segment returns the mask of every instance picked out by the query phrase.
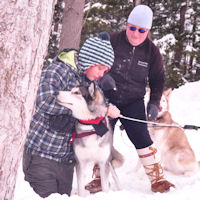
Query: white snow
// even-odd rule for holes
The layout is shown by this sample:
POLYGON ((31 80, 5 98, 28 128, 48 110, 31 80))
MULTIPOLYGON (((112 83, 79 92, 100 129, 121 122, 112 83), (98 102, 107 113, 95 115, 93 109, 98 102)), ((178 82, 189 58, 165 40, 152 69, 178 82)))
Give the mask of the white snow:
POLYGON ((159 46, 160 47, 160 51, 162 55, 166 55, 166 51, 170 49, 170 46, 175 45, 175 44, 177 41, 174 36, 174 35, 170 33, 171 34, 168 34, 164 36, 160 39, 158 40, 154 40, 155 45, 159 46))
MULTIPOLYGON (((145 174, 143 169, 136 171, 136 166, 138 158, 135 149, 127 137, 125 132, 121 132, 119 129, 119 124, 118 122, 114 136, 114 146, 125 156, 125 162, 123 166, 116 170, 121 183, 122 189, 121 191, 116 191, 112 177, 110 177, 111 188, 109 192, 107 193, 100 192, 89 196, 83 199, 92 200, 109 200, 113 199, 138 200, 169 200, 178 200, 176 199, 185 200, 200 199, 200 170, 196 175, 189 177, 177 176, 168 172, 165 173, 167 179, 176 185, 176 189, 164 194, 150 192, 150 184, 145 174)), ((196 82, 188 83, 172 92, 170 104, 170 109, 174 120, 182 125, 189 124, 200 126, 200 81, 196 82)), ((21 166, 19 167, 18 174, 14 198, 14 200, 41 200, 42 198, 35 194, 29 184, 23 180, 23 174, 21 166)), ((198 160, 200 160, 200 128, 198 131, 194 130, 187 130, 185 131, 198 160)), ((53 194, 46 198, 48 200, 84 200, 76 194, 76 175, 74 175, 73 190, 71 197, 65 195, 53 194)), ((92 169, 88 169, 88 181, 91 180, 92 169)))

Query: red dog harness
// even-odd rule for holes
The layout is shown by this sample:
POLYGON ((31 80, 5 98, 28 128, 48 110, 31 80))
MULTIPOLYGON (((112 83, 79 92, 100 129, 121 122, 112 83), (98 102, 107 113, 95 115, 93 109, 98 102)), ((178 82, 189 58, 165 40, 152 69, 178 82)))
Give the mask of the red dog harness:
POLYGON ((91 124, 89 125, 94 124, 99 124, 100 122, 101 121, 105 118, 102 116, 100 117, 95 118, 97 119, 91 120, 80 120, 78 121, 84 124, 91 124))
MULTIPOLYGON (((80 133, 78 135, 75 131, 73 132, 72 133, 72 137, 70 141, 71 144, 73 142, 75 138, 80 138, 88 136, 95 134, 96 134, 96 131, 92 131, 80 133)), ((95 125, 93 124, 97 125, 104 119, 105 119, 102 115, 101 117, 97 117, 96 119, 92 120, 79 120, 80 123, 90 125, 95 125)), ((106 120, 105 120, 105 124, 106 124, 106 120)))

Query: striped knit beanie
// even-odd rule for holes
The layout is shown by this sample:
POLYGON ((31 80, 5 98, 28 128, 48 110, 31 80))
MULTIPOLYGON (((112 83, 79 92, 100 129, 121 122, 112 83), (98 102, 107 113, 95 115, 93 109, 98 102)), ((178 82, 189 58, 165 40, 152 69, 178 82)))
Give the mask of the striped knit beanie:
POLYGON ((103 32, 99 34, 98 37, 95 37, 87 39, 81 48, 79 52, 79 58, 80 66, 83 71, 85 71, 91 66, 100 65, 104 65, 108 67, 108 69, 109 71, 114 61, 114 54, 113 49, 110 42, 110 37, 108 33, 107 32, 103 32))

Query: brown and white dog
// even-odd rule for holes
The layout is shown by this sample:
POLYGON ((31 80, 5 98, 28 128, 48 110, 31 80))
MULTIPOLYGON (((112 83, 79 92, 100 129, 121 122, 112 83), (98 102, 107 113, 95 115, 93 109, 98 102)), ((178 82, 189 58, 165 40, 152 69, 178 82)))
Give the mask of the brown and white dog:
MULTIPOLYGON (((200 163, 196 161, 195 155, 190 145, 186 135, 182 128, 172 127, 163 127, 155 126, 153 127, 149 127, 149 131, 152 139, 160 152, 163 165, 164 169, 165 169, 175 174, 180 175, 190 176, 196 173, 199 169, 200 163)), ((171 125, 180 126, 174 121, 173 121, 172 117, 169 111, 169 103, 170 97, 172 90, 168 89, 163 93, 160 104, 161 108, 158 114, 157 123, 162 123, 171 125)), ((147 90, 147 95, 149 93, 147 90)))

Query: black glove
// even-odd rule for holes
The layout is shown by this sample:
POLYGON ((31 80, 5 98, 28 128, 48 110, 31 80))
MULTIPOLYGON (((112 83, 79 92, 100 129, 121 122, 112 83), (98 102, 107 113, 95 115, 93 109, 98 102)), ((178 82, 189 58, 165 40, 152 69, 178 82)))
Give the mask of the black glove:
POLYGON ((116 90, 116 86, 115 81, 109 74, 105 74, 99 81, 99 85, 103 91, 114 90, 116 90))
POLYGON ((70 116, 66 114, 63 114, 59 115, 50 115, 49 118, 49 125, 50 129, 53 129, 51 130, 56 131, 64 134, 69 133, 71 133, 74 129, 76 119, 71 116, 70 116))
POLYGON ((147 118, 149 121, 153 121, 156 120, 158 113, 158 108, 155 104, 149 103, 147 107, 147 118))

